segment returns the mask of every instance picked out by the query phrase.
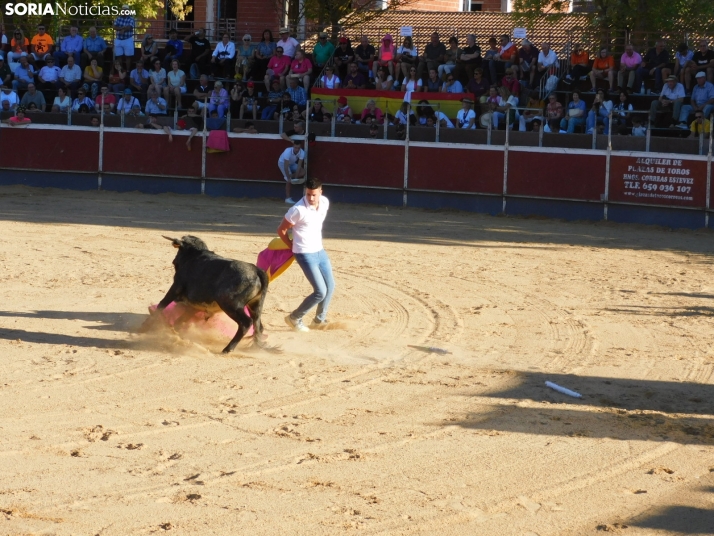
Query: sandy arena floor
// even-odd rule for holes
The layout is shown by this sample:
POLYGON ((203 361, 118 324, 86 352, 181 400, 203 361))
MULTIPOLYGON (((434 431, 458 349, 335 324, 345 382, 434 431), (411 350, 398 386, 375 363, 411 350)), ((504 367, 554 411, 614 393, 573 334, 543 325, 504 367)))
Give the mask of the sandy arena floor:
POLYGON ((228 357, 219 353, 227 339, 203 334, 135 333, 150 305, 162 298, 172 279, 174 250, 160 235, 198 234, 219 254, 252 262, 273 236, 286 207, 277 201, 65 191, 0 187, 1 268, 0 353, 0 535, 77 535, 204 534, 227 535, 479 535, 714 534, 714 282, 712 278, 714 234, 632 226, 489 217, 480 215, 333 204, 324 233, 338 283, 330 315, 340 329, 296 335, 282 321, 308 291, 308 284, 296 265, 270 287, 264 318, 271 343, 283 347, 282 355, 243 347, 228 357), (583 393, 580 401, 544 387, 547 379, 583 393), (447 347, 452 355, 430 354, 407 345, 447 347))

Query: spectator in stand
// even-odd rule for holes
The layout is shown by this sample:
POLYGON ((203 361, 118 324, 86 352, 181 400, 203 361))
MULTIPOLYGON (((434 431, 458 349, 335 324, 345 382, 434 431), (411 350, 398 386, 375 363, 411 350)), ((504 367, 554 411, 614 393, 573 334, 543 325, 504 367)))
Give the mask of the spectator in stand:
POLYGON ((309 116, 309 122, 317 122, 321 123, 324 122, 324 118, 325 112, 324 108, 320 99, 315 99, 309 111, 302 112, 303 117, 309 116))
POLYGON ((201 27, 187 39, 183 42, 191 45, 190 65, 189 72, 192 79, 198 79, 201 74, 208 74, 210 71, 211 45, 209 40, 205 37, 205 31, 201 27))
POLYGON ((507 68, 505 72, 505 75, 501 81, 501 85, 507 88, 511 94, 517 97, 520 95, 520 84, 518 79, 516 75, 518 67, 514 66, 513 67, 507 68))
POLYGON ((50 35, 46 33, 44 24, 40 24, 38 27, 38 33, 34 36, 30 42, 30 50, 32 58, 36 61, 42 61, 51 55, 52 49, 54 45, 54 41, 50 35))
POLYGON ((279 34, 280 38, 277 43, 277 46, 283 48, 284 54, 292 60, 294 58, 295 52, 299 47, 300 45, 298 41, 289 35, 289 30, 286 26, 280 29, 279 34))
POLYGON ((457 112, 456 123, 457 127, 463 129, 476 129, 476 120, 477 116, 475 111, 471 109, 474 103, 470 98, 465 97, 461 99, 462 105, 462 109, 457 112))
POLYGON ((251 112, 254 120, 257 120, 258 104, 258 96, 253 82, 249 81, 246 86, 246 88, 242 95, 241 104, 239 114, 239 119, 243 119, 244 115, 246 111, 251 112))
POLYGON ((352 111, 348 104, 347 98, 343 96, 340 96, 337 101, 338 105, 335 111, 336 119, 339 122, 345 122, 345 117, 349 118, 351 123, 352 115, 352 111))
POLYGON ((531 124, 531 130, 533 130, 532 126, 534 121, 537 120, 542 121, 543 117, 543 110, 545 106, 544 102, 539 100, 537 96, 538 92, 532 90, 526 104, 527 109, 523 110, 519 118, 519 131, 523 132, 527 131, 527 125, 531 124))
POLYGON ((488 41, 489 47, 486 51, 483 56, 483 60, 487 63, 493 59, 498 54, 499 50, 498 43, 497 39, 495 37, 491 37, 488 41))
POLYGON ((662 90, 663 80, 667 78, 671 72, 672 68, 669 51, 665 47, 665 41, 660 39, 656 42, 656 46, 647 52, 642 61, 641 66, 637 69, 636 74, 635 87, 639 89, 644 79, 655 78, 655 85, 654 89, 657 94, 662 90))
POLYGON ((88 109, 94 109, 94 102, 88 97, 85 89, 80 87, 77 91, 77 98, 75 98, 72 104, 72 112, 79 112, 81 106, 85 105, 88 109))
POLYGON ((60 86, 60 79, 61 69, 55 65, 53 57, 48 57, 45 66, 41 68, 38 76, 38 80, 41 90, 54 91, 60 86))
POLYGON ((631 135, 634 136, 645 137, 647 129, 642 123, 642 119, 636 116, 632 118, 632 128, 631 135))
POLYGON ((171 63, 171 69, 167 74, 169 98, 166 102, 170 102, 171 95, 174 97, 175 107, 177 108, 181 108, 181 95, 186 93, 187 89, 186 84, 186 76, 185 72, 179 69, 179 62, 175 58, 171 63))
POLYGON ((109 106, 108 113, 112 113, 116 107, 116 98, 113 94, 109 93, 109 89, 106 85, 102 84, 100 89, 100 93, 95 102, 95 111, 99 114, 102 110, 106 110, 106 106, 109 106))
POLYGON ((310 89, 310 75, 313 69, 312 64, 309 59, 306 58, 304 52, 299 49, 295 51, 295 56, 290 66, 289 76, 296 78, 301 81, 305 89, 310 89))
POLYGON ((101 121, 99 117, 95 116, 94 115, 91 119, 91 126, 97 128, 101 126, 101 121))
POLYGON ((10 101, 8 100, 0 100, 0 112, 4 112, 9 113, 11 116, 14 112, 10 107, 10 101))
POLYGON ((4 26, 0 23, 0 57, 5 59, 6 50, 8 46, 8 39, 5 30, 4 26))
POLYGON ((618 86, 622 89, 626 89, 629 91, 633 91, 637 70, 640 66, 642 62, 642 58, 640 54, 635 51, 632 44, 627 44, 625 47, 625 51, 620 60, 620 67, 618 75, 618 86), (626 77, 628 81, 624 81, 626 77))
MULTIPOLYGON (((687 43, 681 43, 678 47, 676 54, 675 52, 674 74, 685 87, 685 91, 688 95, 691 91, 691 87, 686 85, 685 76, 686 67, 693 57, 694 52, 689 49, 687 43)), ((690 80, 690 86, 691 84, 691 78, 690 80)))
POLYGON ((263 74, 267 68, 268 62, 274 55, 276 47, 271 30, 267 29, 263 31, 262 37, 255 51, 255 55, 254 70, 259 73, 263 74))
MULTIPOLYGON (((114 22, 115 38, 113 47, 115 59, 120 61, 124 56, 127 73, 131 70, 131 62, 133 59, 135 51, 134 42, 134 32, 136 25, 134 17, 122 15, 116 18, 114 22)), ((121 10, 131 10, 130 6, 124 4, 121 10)))
POLYGON ((466 89, 466 92, 473 94, 478 102, 488 91, 489 87, 488 83, 483 77, 483 69, 479 68, 476 68, 473 74, 473 78, 469 82, 466 89))
POLYGON ((429 75, 424 86, 424 90, 427 92, 440 92, 443 84, 442 80, 438 76, 436 69, 429 69, 429 75))
MULTIPOLYGON (((395 62, 397 54, 397 49, 393 42, 391 34, 386 33, 383 38, 380 46, 377 52, 376 61, 377 65, 373 66, 373 71, 377 71, 378 71, 380 67, 386 69, 392 79, 396 71, 395 68, 395 62)), ((376 72, 375 73, 375 79, 376 77, 376 72)))
POLYGON ((256 47, 252 43, 252 36, 249 34, 245 34, 242 39, 242 44, 236 47, 236 59, 235 70, 237 79, 248 80, 253 66, 256 47))
POLYGON ((291 184, 303 184, 305 181, 305 171, 304 164, 305 154, 303 148, 303 141, 294 139, 292 147, 285 149, 278 159, 278 166, 286 183, 286 194, 285 203, 295 204, 291 197, 291 184))
POLYGON ((297 118, 294 123, 293 128, 285 131, 280 135, 282 139, 292 143, 295 139, 301 140, 305 140, 305 124, 302 118, 297 118))
POLYGON ((139 123, 135 125, 135 128, 143 129, 146 128, 151 128, 164 131, 168 136, 168 141, 171 142, 173 141, 172 132, 168 126, 164 126, 159 123, 157 114, 147 114, 148 116, 146 123, 139 123))
POLYGON ((139 94, 141 99, 144 99, 149 85, 149 72, 144 67, 143 61, 139 60, 136 64, 136 68, 132 70, 129 76, 129 83, 131 88, 139 94))
POLYGON ((347 89, 364 89, 366 86, 366 81, 364 76, 359 72, 358 67, 356 62, 349 63, 349 72, 344 78, 344 87, 347 89))
POLYGON ((534 86, 538 60, 539 50, 527 39, 523 39, 518 54, 518 58, 520 75, 520 79, 528 81, 529 85, 528 87, 533 88, 534 86))
POLYGON ((238 133, 257 134, 259 133, 257 129, 255 127, 254 123, 248 121, 244 123, 244 128, 238 128, 238 127, 233 129, 233 132, 238 133))
POLYGON ((82 73, 80 67, 76 65, 73 57, 70 55, 67 59, 67 64, 62 69, 60 75, 60 82, 62 87, 65 87, 70 95, 82 84, 82 73))
POLYGON ((141 107, 137 99, 137 104, 133 105, 129 111, 128 111, 127 115, 133 117, 143 117, 145 114, 141 111, 141 107))
POLYGON ((105 103, 102 107, 102 114, 105 115, 116 115, 113 111, 112 107, 109 103, 105 103))
POLYGON ((29 55, 30 49, 30 44, 29 39, 25 36, 20 28, 15 28, 12 38, 10 42, 11 49, 7 56, 8 63, 11 62, 18 62, 20 57, 29 55))
POLYGON ((462 53, 458 46, 458 40, 455 36, 449 37, 449 47, 446 51, 444 57, 444 63, 438 66, 438 75, 440 79, 445 80, 448 74, 453 73, 456 67, 456 63, 462 53))
POLYGON ((164 57, 163 64, 166 69, 169 69, 174 60, 180 62, 183 51, 183 41, 178 39, 178 32, 173 28, 169 33, 169 38, 164 47, 164 57))
MULTIPOLYGON (((240 81, 237 81, 233 86, 230 91, 231 103, 230 101, 231 109, 231 114, 235 116, 239 115, 240 109, 242 102, 243 97, 244 89, 240 81)), ((201 106, 194 102, 193 106, 197 110, 201 109, 201 106)))
MULTIPOLYGON (((397 55, 396 60, 398 63, 398 67, 401 72, 403 78, 408 78, 411 65, 412 66, 416 67, 418 63, 418 49, 413 45, 412 36, 405 36, 402 45, 397 50, 397 55)), ((395 80, 399 80, 399 73, 397 72, 395 76, 395 80)))
POLYGON ((607 78, 610 88, 609 88, 612 93, 615 89, 615 61, 613 56, 609 54, 608 48, 604 47, 600 49, 598 57, 594 60, 592 68, 590 72, 590 79, 592 86, 591 92, 595 92, 597 89, 597 85, 596 80, 599 78, 603 79, 607 78))
POLYGON ((395 115, 394 120, 394 125, 405 125, 408 123, 412 126, 416 125, 416 117, 411 107, 409 102, 404 101, 395 115))
POLYGON ((511 40, 509 34, 503 34, 500 39, 500 46, 497 53, 492 56, 488 63, 491 82, 496 85, 499 73, 503 73, 508 68, 512 66, 518 59, 518 53, 517 48, 511 40))
POLYGON ((543 42, 541 48, 541 50, 538 55, 537 66, 534 83, 537 85, 541 78, 557 74, 558 62, 557 54, 550 47, 550 42, 543 42))
POLYGON ((407 78, 405 78, 402 84, 402 90, 408 93, 414 92, 418 92, 423 91, 423 84, 421 79, 417 75, 417 68, 412 66, 409 70, 409 74, 407 78))
POLYGON ((707 81, 705 72, 702 70, 695 75, 696 83, 691 94, 690 104, 682 106, 680 117, 680 123, 679 127, 686 129, 686 122, 689 116, 693 112, 703 112, 708 119, 714 109, 714 84, 707 81))
POLYGON ((195 100, 192 106, 192 108, 198 111, 204 108, 204 101, 209 97, 211 90, 209 83, 208 76, 205 74, 201 74, 199 80, 199 85, 194 89, 193 94, 195 100))
POLYGON ((458 80, 469 83, 473 77, 474 70, 481 67, 482 61, 480 48, 476 43, 476 38, 475 34, 467 34, 467 46, 461 50, 460 54, 456 60, 455 74, 458 80))
POLYGON ((3 56, 0 55, 0 84, 4 84, 10 87, 12 81, 13 75, 12 71, 5 61, 3 56))
POLYGON ((109 91, 113 93, 122 93, 126 89, 127 79, 127 73, 122 66, 121 61, 117 60, 114 63, 109 75, 109 91))
POLYGON ((567 117, 565 117, 561 120, 560 127, 561 132, 566 132, 570 134, 574 133, 574 129, 578 126, 584 125, 586 120, 586 103, 580 99, 580 92, 576 90, 572 94, 572 100, 568 103, 567 110, 567 117))
POLYGON ((629 94, 626 90, 622 90, 619 94, 618 101, 613 108, 613 120, 620 128, 625 127, 630 120, 631 113, 633 110, 633 106, 629 101, 629 94))
POLYGON ((24 126, 31 123, 31 119, 25 116, 25 107, 20 106, 16 109, 15 116, 8 118, 7 122, 11 127, 24 126))
POLYGON ((377 70, 375 81, 375 89, 379 91, 389 91, 393 90, 394 86, 394 81, 392 76, 388 72, 386 68, 380 65, 377 70))
POLYGON ((460 82, 456 79, 454 74, 448 74, 446 80, 441 88, 441 92, 455 94, 462 93, 464 92, 463 87, 460 82))
POLYGON ((573 52, 571 53, 570 70, 566 76, 565 84, 569 85, 575 82, 579 82, 581 78, 587 75, 592 71, 589 62, 589 55, 584 49, 581 43, 575 44, 573 52))
POLYGON ((332 65, 328 65, 325 69, 325 73, 320 79, 319 83, 320 87, 328 89, 339 89, 341 82, 339 77, 334 74, 334 68, 332 65))
POLYGON ((297 104, 301 111, 306 108, 307 100, 307 94, 306 90, 302 87, 298 85, 298 79, 293 77, 294 78, 289 78, 288 84, 288 88, 286 90, 289 94, 292 101, 297 104))
POLYGON ((83 70, 87 66, 92 59, 96 59, 100 66, 104 66, 104 53, 107 48, 107 42, 100 36, 98 36, 96 27, 93 26, 89 28, 89 35, 83 39, 83 50, 81 54, 80 66, 83 70))
POLYGON ((372 99, 370 99, 366 102, 366 106, 361 115, 361 122, 364 122, 365 118, 369 115, 374 116, 376 123, 381 124, 383 123, 384 119, 382 110, 376 106, 376 102, 372 99))
POLYGON ((61 87, 57 89, 57 95, 54 99, 52 111, 67 113, 72 104, 72 100, 67 94, 66 90, 61 87))
POLYGON ((211 58, 211 72, 213 77, 218 76, 219 71, 225 78, 230 78, 232 74, 231 70, 233 66, 236 52, 234 43, 230 41, 230 36, 227 32, 222 35, 222 40, 216 46, 211 58))
POLYGON ((428 100, 423 99, 418 102, 416 109, 416 113, 418 120, 418 124, 422 126, 427 126, 427 118, 434 116, 434 111, 430 104, 428 100))
POLYGON ((30 104, 35 104, 38 111, 44 112, 46 107, 46 102, 43 93, 36 90, 36 87, 34 83, 29 83, 27 89, 20 102, 20 106, 27 108, 29 108, 30 104))
POLYGON ((20 102, 18 96, 16 92, 11 90, 7 84, 2 84, 0 87, 0 103, 7 101, 9 104, 9 109, 14 110, 16 109, 20 102))
POLYGON ((291 58, 285 55, 281 46, 277 46, 275 50, 275 55, 269 60, 264 80, 265 87, 271 87, 271 79, 278 79, 280 82, 281 88, 286 88, 286 78, 291 66, 291 58))
POLYGON ((79 35, 77 26, 70 26, 70 35, 63 38, 60 44, 59 50, 56 50, 53 55, 58 66, 63 66, 66 62, 68 57, 72 57, 76 65, 81 65, 81 56, 84 45, 84 40, 81 35, 79 35))
POLYGON ((329 35, 325 32, 321 32, 319 35, 319 39, 313 49, 313 58, 315 62, 315 68, 314 75, 318 75, 334 55, 335 47, 328 39, 329 35))
POLYGON ((163 68, 160 60, 156 58, 153 63, 153 70, 150 71, 149 76, 150 84, 148 88, 148 92, 155 90, 158 94, 163 95, 163 97, 168 103, 168 97, 167 74, 165 69, 163 68))
POLYGON ((154 115, 167 115, 167 101, 159 96, 159 92, 154 89, 148 90, 148 98, 144 110, 145 114, 149 116, 154 115))
POLYGON ((271 90, 268 94, 268 105, 263 108, 261 115, 261 120, 268 120, 273 119, 273 115, 277 110, 282 100, 283 92, 281 89, 279 80, 272 80, 272 86, 271 90))
POLYGON ((26 89, 29 83, 34 83, 35 69, 28 63, 28 56, 21 56, 19 59, 19 65, 15 68, 14 75, 14 79, 12 83, 13 90, 17 92, 20 89, 26 89))
POLYGON ((515 120, 519 117, 516 109, 518 105, 518 101, 516 97, 511 94, 507 87, 502 86, 498 88, 498 98, 495 106, 491 105, 493 126, 497 130, 501 119, 506 120, 506 128, 511 128, 515 120))
POLYGON ((535 118, 531 123, 531 131, 535 133, 540 133, 541 129, 541 119, 535 118))
POLYGON ((427 74, 429 69, 436 68, 438 73, 438 68, 442 63, 443 65, 446 52, 446 48, 444 44, 440 42, 438 31, 431 34, 430 43, 426 45, 424 52, 420 57, 417 72, 418 78, 423 79, 427 74))
POLYGON ((704 72, 708 81, 714 83, 714 51, 708 48, 708 43, 705 39, 699 40, 698 49, 693 55, 692 59, 687 65, 685 72, 686 87, 691 87, 691 78, 700 72, 704 72))
POLYGON ((160 64, 158 44, 153 38, 152 34, 146 34, 142 41, 140 49, 140 59, 146 65, 153 65, 158 60, 160 64))
POLYGON ((685 90, 683 85, 677 81, 677 76, 672 75, 667 78, 658 100, 652 101, 650 111, 649 118, 650 124, 655 125, 656 115, 661 109, 665 109, 671 112, 671 121, 670 128, 674 127, 680 116, 683 100, 686 95, 685 90))
POLYGON ((334 53, 334 63, 340 78, 344 80, 348 72, 349 64, 355 60, 355 54, 350 45, 346 37, 341 37, 338 42, 338 46, 334 53))
POLYGON ((695 113, 695 117, 689 128, 691 132, 689 138, 699 138, 702 134, 705 138, 709 138, 711 132, 711 128, 710 119, 704 116, 703 112, 699 111, 695 113))
MULTIPOLYGON (((213 112, 217 112, 219 118, 225 117, 230 105, 230 99, 228 91, 223 87, 223 83, 220 81, 215 81, 214 88, 209 94, 208 107, 209 114, 213 112)), ((254 86, 253 82, 247 82, 248 89, 254 86)), ((244 97, 242 106, 240 111, 247 101, 244 97)), ((254 110, 253 116, 255 120, 256 114, 254 110)), ((242 112, 239 118, 242 119, 242 112)), ((257 105, 255 107, 257 111, 257 105)))
POLYGON ((604 126, 604 134, 608 134, 609 128, 609 115, 613 108, 613 102, 606 97, 604 90, 599 89, 594 99, 593 105, 588 113, 586 121, 586 133, 591 134, 598 124, 602 123, 604 126))
POLYGON ((131 89, 128 88, 124 90, 124 95, 119 101, 117 105, 117 113, 121 113, 128 114, 133 110, 135 106, 140 108, 140 104, 137 98, 133 96, 131 89))
POLYGON ((99 87, 103 79, 103 70, 97 63, 97 59, 93 58, 88 66, 84 70, 83 76, 84 86, 91 95, 94 100, 99 92, 99 87))
POLYGON ((376 54, 375 47, 370 44, 367 36, 362 34, 360 44, 355 49, 355 60, 358 66, 358 70, 368 79, 373 78, 372 67, 376 54))

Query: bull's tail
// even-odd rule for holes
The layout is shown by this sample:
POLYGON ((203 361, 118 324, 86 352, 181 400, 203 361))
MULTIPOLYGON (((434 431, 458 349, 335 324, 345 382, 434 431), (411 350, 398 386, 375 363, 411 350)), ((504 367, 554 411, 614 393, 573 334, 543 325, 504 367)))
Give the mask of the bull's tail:
POLYGON ((264 270, 257 268, 257 274, 261 284, 260 292, 251 303, 247 304, 250 311, 253 322, 255 340, 259 342, 262 341, 263 337, 262 311, 265 299, 266 298, 269 284, 269 278, 267 274, 264 270))

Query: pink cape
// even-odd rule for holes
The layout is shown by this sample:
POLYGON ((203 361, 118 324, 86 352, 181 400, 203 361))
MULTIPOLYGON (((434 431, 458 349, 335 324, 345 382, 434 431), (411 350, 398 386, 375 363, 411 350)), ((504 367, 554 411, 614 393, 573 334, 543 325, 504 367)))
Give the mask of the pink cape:
MULTIPOLYGON (((185 322, 185 326, 195 325, 208 330, 218 331, 228 337, 233 338, 236 333, 238 328, 236 323, 223 312, 216 313, 207 319, 208 314, 202 311, 180 303, 172 302, 163 310, 162 314, 172 328, 176 322, 186 311, 193 310, 193 315, 185 322)), ((148 308, 150 313, 154 313, 157 309, 157 305, 152 305, 148 308)), ((253 336, 253 327, 251 326, 245 336, 253 336)), ((248 308, 246 306, 245 310, 246 314, 250 315, 248 308)))

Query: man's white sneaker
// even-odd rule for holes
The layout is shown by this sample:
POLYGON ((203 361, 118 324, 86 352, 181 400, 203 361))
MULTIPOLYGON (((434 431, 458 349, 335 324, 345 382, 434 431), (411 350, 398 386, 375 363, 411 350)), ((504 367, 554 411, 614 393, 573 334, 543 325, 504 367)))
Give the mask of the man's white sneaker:
POLYGON ((327 329, 329 323, 328 319, 321 322, 315 319, 314 318, 312 322, 310 325, 309 329, 322 330, 327 329))
POLYGON ((293 319, 290 314, 285 317, 286 322, 295 332, 308 332, 311 330, 303 324, 302 319, 293 319))
POLYGON ((295 202, 290 198, 286 198, 284 201, 285 203, 290 204, 295 204, 295 202))

